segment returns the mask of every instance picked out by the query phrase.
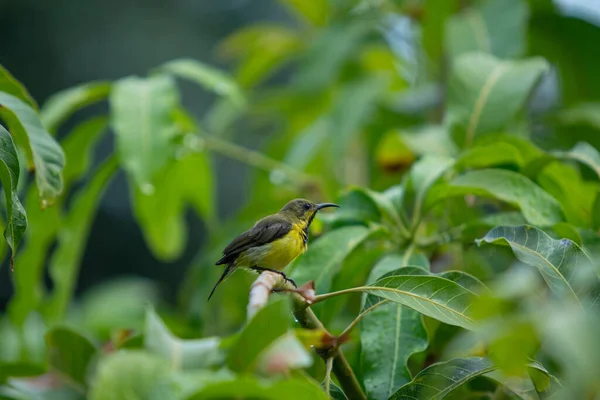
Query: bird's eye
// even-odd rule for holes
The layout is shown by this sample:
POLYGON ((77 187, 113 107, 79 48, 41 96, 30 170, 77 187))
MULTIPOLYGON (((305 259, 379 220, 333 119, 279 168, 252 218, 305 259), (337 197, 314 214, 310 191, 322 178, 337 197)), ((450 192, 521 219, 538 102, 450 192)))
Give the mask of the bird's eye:
POLYGON ((308 203, 304 203, 303 206, 303 207, 305 210, 309 210, 311 207, 312 206, 308 203))

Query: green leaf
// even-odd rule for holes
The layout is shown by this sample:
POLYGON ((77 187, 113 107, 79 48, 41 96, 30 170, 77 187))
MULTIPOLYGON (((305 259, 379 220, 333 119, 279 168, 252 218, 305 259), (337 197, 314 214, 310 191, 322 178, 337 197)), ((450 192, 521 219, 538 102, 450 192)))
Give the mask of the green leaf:
POLYGON ((500 58, 515 58, 523 55, 526 49, 526 37, 529 12, 527 4, 524 0, 487 0, 479 3, 477 7, 467 8, 464 12, 456 14, 447 22, 445 36, 447 49, 451 57, 455 57, 465 53, 478 51, 492 54, 500 58))
POLYGON ((197 213, 210 226, 215 213, 214 208, 214 187, 212 169, 206 153, 195 152, 187 154, 180 159, 172 161, 154 176, 153 183, 155 188, 154 192, 147 194, 136 188, 133 194, 133 204, 135 216, 142 230, 145 239, 153 253, 156 257, 164 261, 171 261, 179 257, 185 248, 187 240, 187 227, 185 215, 188 204, 192 206, 197 213))
POLYGON ((409 383, 401 388, 388 399, 393 400, 404 400, 425 399, 436 400, 441 399, 457 388, 474 378, 488 373, 493 371, 497 368, 488 360, 480 357, 471 357, 467 358, 458 358, 447 361, 434 364, 423 370, 409 383))
POLYGON ((438 125, 427 125, 419 129, 399 132, 401 139, 411 151, 417 155, 436 155, 449 157, 458 154, 458 149, 450 136, 448 131, 444 126, 438 125))
POLYGON ((409 307, 423 314, 448 324, 462 327, 466 329, 473 329, 475 321, 468 311, 472 301, 477 298, 476 294, 455 282, 439 276, 429 274, 426 270, 414 267, 404 267, 395 271, 395 275, 388 275, 369 286, 359 288, 360 290, 409 307))
POLYGON ((508 143, 500 142, 492 145, 480 146, 474 147, 463 152, 456 162, 455 167, 459 172, 468 169, 476 169, 485 168, 502 165, 513 165, 520 167, 524 165, 524 161, 520 151, 515 145, 508 143))
MULTIPOLYGON (((375 400, 386 399, 400 387, 412 379, 411 374, 407 366, 407 362, 411 355, 426 350, 428 343, 428 337, 422 322, 422 317, 420 313, 399 303, 388 302, 373 309, 363 317, 360 326, 361 355, 364 384, 369 398, 375 400)), ((400 271, 407 272, 414 269, 410 268, 396 269, 407 265, 422 264, 417 257, 410 257, 395 255, 386 257, 379 262, 372 270, 368 282, 375 282, 377 278, 400 271)), ((367 295, 363 311, 384 300, 373 295, 367 295)), ((424 266, 429 269, 428 261, 424 266)))
POLYGON ((542 74, 548 69, 548 65, 543 59, 535 58, 519 61, 502 61, 490 55, 479 53, 470 53, 459 56, 454 62, 450 78, 448 90, 448 106, 446 118, 446 123, 452 130, 456 143, 462 146, 470 146, 477 135, 501 130, 508 125, 521 109, 542 74))
POLYGON ((46 317, 52 320, 60 320, 65 313, 73 292, 81 261, 87 240, 96 211, 105 190, 118 168, 117 157, 111 156, 100 165, 94 175, 85 187, 80 190, 73 201, 72 205, 58 233, 58 245, 50 260, 49 273, 54 285, 54 291, 45 305, 46 317))
POLYGON ((63 175, 65 191, 67 193, 72 184, 85 176, 90 169, 93 159, 94 148, 96 144, 107 130, 108 124, 107 117, 102 116, 100 117, 95 117, 83 122, 75 127, 61 142, 64 151, 68 162, 63 171, 63 175))
POLYGON ((17 195, 17 185, 20 171, 19 162, 12 138, 8 131, 0 125, 0 164, 0 181, 2 185, 5 197, 7 217, 7 224, 4 232, 4 236, 11 249, 11 267, 14 267, 14 259, 17 248, 27 227, 27 217, 24 209, 17 195))
POLYGON ((87 386, 87 371, 91 361, 96 353, 96 348, 88 339, 76 332, 68 328, 62 327, 58 327, 50 330, 45 336, 49 351, 49 365, 55 370, 71 379, 75 382, 85 387, 87 386))
POLYGON ((296 56, 303 46, 303 38, 298 31, 289 27, 268 23, 256 24, 238 30, 224 40, 220 50, 231 57, 241 58, 241 62, 236 69, 236 79, 244 87, 250 87, 258 84, 284 65, 287 61, 296 56))
POLYGON ((372 21, 358 19, 344 24, 339 23, 331 25, 319 32, 319 36, 312 40, 310 48, 305 51, 293 83, 299 89, 305 91, 315 91, 320 90, 335 81, 341 72, 343 66, 355 53, 371 29, 372 21))
POLYGON ((78 325, 91 332, 102 340, 108 340, 115 329, 124 328, 133 329, 139 332, 144 330, 146 307, 154 305, 158 302, 159 294, 156 283, 147 278, 135 277, 112 279, 108 281, 94 285, 90 290, 85 292, 77 304, 79 308, 74 310, 78 325))
POLYGON ((582 288, 593 290, 600 286, 592 262, 577 244, 568 239, 555 240, 539 229, 529 226, 507 227, 501 226, 493 229, 483 238, 477 241, 478 245, 486 243, 510 246, 516 257, 521 261, 537 268, 552 291, 560 296, 571 298, 577 302, 581 302, 582 288))
POLYGON ((257 365, 261 353, 277 339, 283 335, 290 329, 291 323, 291 310, 288 298, 278 298, 270 303, 259 311, 249 322, 244 328, 230 349, 227 359, 227 364, 230 369, 237 372, 248 372, 253 370, 257 365))
POLYGON ((316 0, 308 2, 301 0, 279 0, 279 2, 284 4, 292 12, 309 24, 317 26, 322 26, 326 25, 330 14, 329 5, 327 0, 316 0))
POLYGON ((421 219, 424 203, 428 192, 431 187, 453 164, 454 160, 448 157, 440 156, 425 156, 413 165, 409 174, 409 180, 410 196, 405 197, 405 207, 412 209, 412 229, 414 230, 421 219))
POLYGON ((188 340, 183 340, 178 338, 171 333, 157 314, 152 309, 148 309, 146 313, 146 322, 144 332, 144 343, 146 348, 151 352, 162 356, 169 361, 171 366, 175 369, 183 369, 206 368, 220 364, 223 360, 223 355, 220 346, 221 339, 216 337, 188 340))
POLYGON ((378 231, 361 226, 349 226, 334 230, 324 235, 314 242, 309 244, 310 250, 301 256, 294 262, 290 277, 300 284, 314 280, 317 293, 325 293, 330 289, 334 275, 338 272, 343 261, 358 245, 367 240, 378 231))
POLYGON ((486 285, 482 283, 479 279, 465 272, 461 271, 453 271, 446 271, 439 274, 439 276, 449 280, 455 282, 465 288, 478 295, 489 291, 486 285))
POLYGON ((6 383, 7 379, 13 377, 28 377, 40 375, 45 372, 45 366, 36 364, 21 362, 8 362, 0 361, 0 383, 6 383))
POLYGON ((592 208, 592 212, 591 225, 592 229, 596 231, 600 230, 600 189, 596 194, 594 202, 592 208))
POLYGON ((19 82, 7 69, 0 65, 0 92, 4 92, 16 97, 27 103, 30 106, 35 109, 38 108, 37 104, 22 83, 19 82))
POLYGON ((329 398, 319 386, 305 379, 297 379, 293 378, 284 380, 262 382, 250 377, 243 377, 209 384, 185 400, 231 399, 236 398, 253 398, 265 400, 328 400, 329 398))
POLYGON ((111 92, 110 98, 112 125, 116 135, 116 145, 121 164, 134 184, 145 193, 151 193, 155 190, 152 181, 153 175, 167 164, 173 155, 172 139, 176 131, 172 119, 172 114, 178 105, 179 101, 176 85, 171 77, 160 75, 147 78, 129 77, 116 82, 111 92))
POLYGON ((117 400, 146 399, 152 395, 156 383, 170 373, 170 368, 163 358, 140 351, 120 351, 109 355, 100 360, 97 369, 96 377, 92 383, 89 395, 89 400, 117 400))
POLYGON ((423 6, 424 14, 421 20, 422 38, 423 47, 428 57, 428 64, 431 69, 439 75, 442 62, 441 61, 444 54, 444 37, 448 35, 443 31, 448 21, 456 7, 456 1, 440 0, 425 0, 423 6))
POLYGON ((332 400, 349 400, 345 394, 342 389, 332 382, 330 382, 330 389, 329 394, 332 400))
POLYGON ((582 163, 591 168, 600 180, 600 152, 588 143, 586 142, 578 142, 572 149, 566 152, 556 152, 555 155, 563 158, 572 159, 582 163))
MULTIPOLYGON (((19 257, 22 268, 17 269, 14 274, 15 294, 12 299, 9 307, 11 318, 20 324, 28 313, 38 307, 44 294, 45 290, 42 284, 43 271, 50 248, 53 244, 61 222, 62 207, 57 206, 43 210, 39 207, 37 186, 33 185, 29 187, 26 199, 27 214, 30 227, 27 231, 26 240, 20 252, 19 257)), ((96 117, 79 124, 63 139, 61 143, 68 161, 63 171, 64 183, 64 192, 58 199, 58 203, 64 203, 65 197, 74 183, 78 181, 87 174, 92 164, 94 147, 96 143, 104 132, 107 124, 105 117, 96 117)))
POLYGON ((331 145, 331 154, 335 157, 343 157, 351 143, 355 142, 360 130, 366 123, 374 111, 377 101, 384 89, 387 89, 386 82, 377 77, 374 77, 345 84, 340 90, 337 101, 334 106, 329 116, 329 134, 331 145), (335 135, 330 134, 334 131, 335 135))
POLYGON ((62 170, 65 164, 65 156, 60 146, 43 126, 35 110, 21 100, 6 93, 0 92, 0 115, 4 120, 15 138, 16 143, 24 149, 30 167, 35 168, 35 178, 43 208, 53 203, 55 199, 61 192, 63 188, 62 176, 62 170))
POLYGON ((470 194, 495 198, 519 208, 529 223, 542 226, 550 226, 563 220, 563 214, 559 203, 551 196, 530 180, 522 175, 508 170, 492 169, 483 169, 462 174, 452 180, 447 184, 437 188, 427 199, 425 208, 429 209, 435 203, 449 197, 470 194))
POLYGON ((191 59, 176 59, 160 66, 159 71, 192 81, 203 87, 229 99, 231 103, 240 108, 244 106, 246 101, 240 87, 234 79, 224 72, 201 62, 191 59))
POLYGON ((51 96, 43 105, 40 111, 42 121, 45 127, 51 132, 55 132, 58 128, 67 118, 80 109, 99 101, 106 99, 109 95, 111 88, 111 82, 100 81, 98 82, 90 82, 61 91, 51 96))
POLYGON ((566 221, 581 227, 588 227, 590 224, 590 216, 593 205, 595 193, 600 187, 596 181, 586 181, 582 180, 580 172, 574 166, 564 163, 555 162, 554 161, 541 168, 541 170, 535 178, 540 187, 555 198, 561 205, 566 221))

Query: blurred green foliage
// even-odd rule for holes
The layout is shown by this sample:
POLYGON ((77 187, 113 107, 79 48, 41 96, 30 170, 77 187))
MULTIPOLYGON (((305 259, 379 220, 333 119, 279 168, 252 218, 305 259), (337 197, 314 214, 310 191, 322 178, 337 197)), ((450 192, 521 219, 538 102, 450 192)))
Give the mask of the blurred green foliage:
POLYGON ((14 296, 0 322, 0 399, 198 399, 221 398, 312 399, 548 398, 580 399, 600 396, 596 375, 600 362, 597 352, 600 238, 600 79, 596 71, 600 56, 591 45, 600 41, 600 27, 568 14, 559 2, 547 0, 483 0, 309 1, 281 0, 295 24, 259 23, 239 29, 218 46, 218 54, 233 64, 231 74, 187 57, 157 66, 145 76, 129 76, 113 82, 90 82, 58 93, 39 106, 18 79, 19 71, 0 70, 0 179, 3 189, 5 239, 0 252, 15 255, 14 296), (205 298, 221 271, 213 265, 224 246, 236 235, 295 196, 340 203, 340 211, 319 215, 312 225, 310 250, 289 267, 289 275, 300 284, 314 280, 318 302, 311 308, 326 328, 311 330, 298 326, 287 295, 276 295, 255 315, 247 319, 249 274, 235 273, 207 305, 205 298), (204 221, 209 239, 189 268, 176 307, 161 302, 155 283, 140 279, 110 282, 74 300, 73 293, 90 229, 102 195, 119 168, 126 172, 133 213, 155 258, 168 262, 180 257, 187 242, 186 212, 189 208, 204 221), (213 160, 221 156, 254 167, 246 205, 232 218, 219 218, 215 188, 219 175, 213 160), (215 94, 215 102, 197 118, 182 107, 178 79, 188 80, 215 94), (342 377, 334 364, 334 377, 312 352, 313 347, 326 356, 341 345, 357 387, 342 377), (109 111, 81 123, 57 141, 56 133, 78 110, 105 101, 109 111), (115 152, 93 169, 95 144, 110 130, 115 138, 115 152), (263 134, 257 151, 239 145, 248 127, 263 134), (44 285, 46 259, 51 287, 44 285))

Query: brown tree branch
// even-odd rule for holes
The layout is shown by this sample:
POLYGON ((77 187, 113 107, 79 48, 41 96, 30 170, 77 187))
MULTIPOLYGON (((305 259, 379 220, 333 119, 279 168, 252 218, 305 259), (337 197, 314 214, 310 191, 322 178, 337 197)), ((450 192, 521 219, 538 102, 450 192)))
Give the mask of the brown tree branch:
MULTIPOLYGON (((324 326, 311 309, 310 305, 315 297, 314 287, 312 281, 296 289, 280 275, 269 271, 261 273, 251 287, 248 308, 248 317, 250 318, 261 308, 267 304, 270 294, 275 291, 286 291, 291 292, 294 315, 301 326, 307 329, 320 329, 328 333, 324 326)), ((328 358, 333 358, 333 372, 345 393, 350 399, 363 400, 368 399, 338 344, 335 340, 330 346, 316 350, 320 357, 326 362, 328 358)))

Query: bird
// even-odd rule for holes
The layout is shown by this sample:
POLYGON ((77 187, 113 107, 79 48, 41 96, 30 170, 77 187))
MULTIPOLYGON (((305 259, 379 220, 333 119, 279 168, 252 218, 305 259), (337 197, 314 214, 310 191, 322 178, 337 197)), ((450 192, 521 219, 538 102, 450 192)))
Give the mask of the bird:
POLYGON ((340 207, 333 203, 323 203, 317 204, 308 200, 300 198, 289 201, 281 210, 274 214, 265 217, 256 222, 252 227, 235 238, 223 250, 221 259, 217 261, 215 265, 226 265, 225 270, 211 291, 207 301, 212 297, 218 285, 222 282, 238 268, 245 268, 253 270, 259 273, 266 271, 275 272, 283 276, 285 280, 296 286, 295 282, 287 277, 282 271, 290 263, 307 250, 308 244, 308 230, 315 216, 319 210, 330 207, 340 207))

